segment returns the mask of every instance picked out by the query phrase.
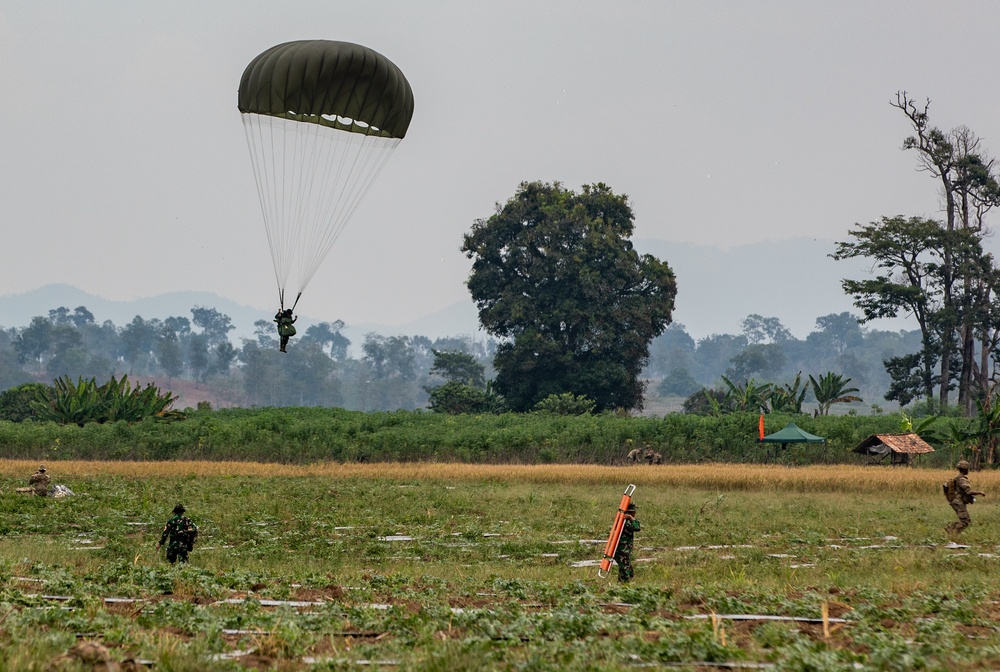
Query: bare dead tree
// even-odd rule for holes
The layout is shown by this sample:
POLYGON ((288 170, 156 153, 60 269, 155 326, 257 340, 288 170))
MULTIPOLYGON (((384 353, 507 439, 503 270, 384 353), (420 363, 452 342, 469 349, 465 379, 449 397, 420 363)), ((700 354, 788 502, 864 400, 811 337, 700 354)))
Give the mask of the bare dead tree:
MULTIPOLYGON (((921 106, 905 91, 898 91, 890 105, 904 112, 915 133, 904 140, 903 149, 917 151, 918 170, 927 172, 939 182, 947 231, 952 232, 957 228, 977 234, 980 239, 988 233, 984 222, 986 214, 1000 203, 1000 191, 995 174, 995 160, 987 156, 981 148, 981 140, 965 125, 946 132, 929 125, 929 98, 921 106)), ((995 322, 986 315, 994 308, 988 278, 992 273, 992 257, 987 270, 981 264, 955 259, 954 250, 945 249, 942 298, 944 322, 941 326, 941 384, 939 398, 942 407, 948 406, 949 382, 952 378, 951 353, 960 353, 959 403, 968 415, 974 408, 973 391, 977 386, 982 394, 993 374, 987 373, 991 360, 986 354, 996 347, 996 329, 984 326, 995 322), (976 336, 979 335, 980 361, 976 362, 976 336)))

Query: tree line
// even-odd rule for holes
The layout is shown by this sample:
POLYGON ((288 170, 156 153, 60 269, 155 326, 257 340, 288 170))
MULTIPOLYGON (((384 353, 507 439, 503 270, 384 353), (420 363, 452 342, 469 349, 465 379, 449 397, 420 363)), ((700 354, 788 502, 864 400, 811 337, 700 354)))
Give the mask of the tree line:
MULTIPOLYGON (((238 406, 336 406, 354 410, 418 409, 432 404, 434 390, 450 382, 451 388, 437 392, 441 405, 449 404, 456 386, 470 386, 481 393, 461 390, 486 411, 497 407, 486 392, 494 376, 492 365, 497 342, 491 338, 366 335, 356 357, 339 321, 311 325, 295 338, 287 354, 279 353, 274 323, 259 319, 253 336, 234 344, 228 335, 233 329, 230 318, 211 307, 193 306, 190 317, 144 318, 138 315, 122 327, 108 320, 98 324, 85 305, 71 310, 60 306, 32 319, 28 326, 0 329, 0 390, 28 382, 52 383, 57 378, 108 380, 114 376, 154 377, 167 389, 173 380, 198 380, 238 406)), ((881 402, 892 381, 881 362, 889 355, 898 357, 920 346, 919 331, 881 331, 864 328, 854 314, 842 313, 823 316, 816 319, 816 329, 803 339, 795 339, 777 318, 748 315, 739 334, 715 334, 695 340, 682 325, 672 324, 650 344, 650 357, 640 376, 648 383, 646 396, 687 397, 704 387, 723 389, 725 378, 741 385, 752 379, 790 385, 800 371, 815 373, 834 371, 850 379, 868 405, 881 402)))
POLYGON ((336 406, 356 410, 416 409, 425 406, 434 349, 468 353, 488 368, 495 342, 463 336, 432 339, 422 336, 388 336, 366 333, 359 357, 350 356, 351 341, 341 333, 343 322, 313 324, 297 337, 287 354, 278 352, 278 340, 274 324, 265 320, 256 321, 254 336, 234 344, 228 334, 234 329, 228 316, 211 307, 193 306, 190 317, 144 318, 138 315, 122 327, 109 320, 99 323, 84 305, 71 310, 63 306, 49 310, 47 315, 34 317, 28 326, 0 329, 0 390, 31 382, 52 383, 55 379, 95 379, 99 384, 116 376, 153 377, 168 389, 175 380, 198 381, 235 406, 336 406))

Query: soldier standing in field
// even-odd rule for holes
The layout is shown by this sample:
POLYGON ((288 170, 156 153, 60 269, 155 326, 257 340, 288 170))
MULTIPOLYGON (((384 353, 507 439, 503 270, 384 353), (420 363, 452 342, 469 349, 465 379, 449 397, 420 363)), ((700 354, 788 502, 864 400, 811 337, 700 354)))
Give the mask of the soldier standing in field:
POLYGON ((186 507, 179 503, 173 509, 173 516, 166 523, 157 546, 157 550, 167 543, 166 558, 172 564, 179 560, 187 563, 189 551, 191 552, 198 533, 198 529, 191 519, 183 515, 186 507))
POLYGON ((34 490, 34 494, 38 496, 48 496, 50 484, 50 478, 43 464, 38 469, 29 479, 29 486, 34 490))
POLYGON ((631 562, 634 542, 634 534, 640 530, 640 524, 636 517, 637 508, 634 502, 630 502, 625 512, 621 535, 615 552, 614 559, 618 567, 618 582, 628 583, 634 577, 634 570, 631 562))
POLYGON ((975 496, 986 496, 984 492, 972 491, 968 475, 970 464, 964 459, 958 462, 956 466, 960 474, 945 485, 945 492, 951 506, 957 514, 958 520, 945 526, 945 532, 950 535, 962 532, 972 522, 966 506, 975 502, 975 496))

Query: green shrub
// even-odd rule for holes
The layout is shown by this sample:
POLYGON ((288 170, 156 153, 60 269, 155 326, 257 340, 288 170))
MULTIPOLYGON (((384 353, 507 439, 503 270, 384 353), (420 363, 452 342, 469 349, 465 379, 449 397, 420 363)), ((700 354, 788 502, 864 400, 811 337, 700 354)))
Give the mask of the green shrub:
POLYGON ((428 389, 430 410, 437 413, 458 414, 469 413, 473 414, 502 412, 503 408, 502 399, 492 392, 488 385, 486 390, 471 384, 465 384, 455 381, 450 381, 439 386, 428 389))
POLYGON ((7 420, 13 422, 20 422, 35 416, 31 403, 40 395, 44 393, 49 389, 46 385, 39 383, 26 383, 0 392, 0 420, 7 420))
POLYGON ((544 413, 573 416, 591 414, 597 403, 583 395, 575 395, 571 393, 551 394, 536 404, 533 410, 544 413))

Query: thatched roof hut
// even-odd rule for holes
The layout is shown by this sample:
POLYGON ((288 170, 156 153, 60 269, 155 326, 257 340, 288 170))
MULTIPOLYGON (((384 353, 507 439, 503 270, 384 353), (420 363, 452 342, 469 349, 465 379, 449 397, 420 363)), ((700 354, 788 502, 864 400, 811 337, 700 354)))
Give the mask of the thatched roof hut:
POLYGON ((871 435, 854 448, 852 452, 867 455, 869 464, 878 464, 884 462, 886 457, 890 457, 890 463, 894 465, 908 465, 912 463, 914 455, 934 452, 934 448, 914 433, 900 433, 898 434, 879 434, 871 435))

